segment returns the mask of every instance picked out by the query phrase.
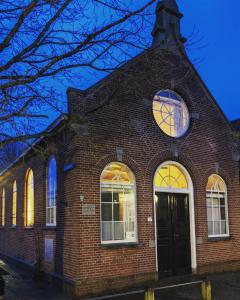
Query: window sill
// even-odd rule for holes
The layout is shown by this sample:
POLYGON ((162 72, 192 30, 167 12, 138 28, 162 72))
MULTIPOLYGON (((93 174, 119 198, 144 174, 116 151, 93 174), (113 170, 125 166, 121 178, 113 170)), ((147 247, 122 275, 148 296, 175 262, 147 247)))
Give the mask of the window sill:
POLYGON ((35 226, 24 226, 24 229, 29 230, 33 229, 32 230, 35 228, 33 227, 35 226))
POLYGON ((9 228, 12 229, 16 229, 17 226, 15 225, 13 225, 9 228))
POLYGON ((214 242, 223 241, 231 240, 233 238, 230 236, 220 236, 218 237, 208 237, 208 241, 210 242, 214 242))
POLYGON ((102 244, 99 246, 103 249, 111 249, 128 248, 138 248, 142 246, 143 245, 138 242, 131 242, 127 243, 114 243, 102 244))

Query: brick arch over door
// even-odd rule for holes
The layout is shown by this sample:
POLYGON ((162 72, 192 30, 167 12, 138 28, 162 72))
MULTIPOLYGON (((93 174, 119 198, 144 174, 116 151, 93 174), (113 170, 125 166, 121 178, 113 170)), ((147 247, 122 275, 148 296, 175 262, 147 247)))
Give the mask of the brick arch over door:
POLYGON ((172 161, 178 163, 179 163, 186 168, 190 176, 193 183, 194 188, 196 188, 197 184, 197 183, 201 182, 202 178, 200 171, 195 167, 195 163, 194 162, 190 157, 185 155, 181 153, 180 158, 178 158, 174 157, 171 153, 171 151, 163 151, 156 153, 148 163, 148 165, 145 171, 145 178, 148 178, 151 183, 153 182, 156 171, 160 165, 166 161, 172 161))

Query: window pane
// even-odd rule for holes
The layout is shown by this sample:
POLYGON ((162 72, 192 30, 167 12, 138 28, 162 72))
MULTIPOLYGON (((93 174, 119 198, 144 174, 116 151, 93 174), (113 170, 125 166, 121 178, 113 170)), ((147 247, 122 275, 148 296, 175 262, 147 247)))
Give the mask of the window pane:
POLYGON ((12 206, 12 226, 16 226, 16 221, 17 205, 17 188, 16 181, 14 181, 13 187, 13 191, 12 206))
POLYGON ((221 206, 225 206, 225 200, 224 195, 220 200, 220 204, 221 206))
POLYGON ((102 202, 108 202, 112 203, 112 191, 110 192, 105 192, 106 188, 105 190, 103 187, 101 197, 102 202))
POLYGON ((212 210, 212 215, 213 221, 219 221, 220 219, 220 211, 218 207, 216 208, 217 207, 213 207, 212 210))
POLYGON ((1 221, 1 225, 4 226, 5 226, 5 188, 3 188, 2 191, 2 198, 1 196, 2 200, 1 198, 2 202, 2 208, 1 206, 2 212, 2 216, 0 217, 2 217, 1 221))
POLYGON ((188 184, 185 175, 180 168, 174 165, 170 164, 160 168, 157 172, 155 178, 155 186, 158 187, 163 188, 182 189, 188 189, 188 184))
POLYGON ((56 161, 54 157, 52 156, 49 161, 47 173, 47 202, 46 206, 51 209, 46 220, 47 224, 54 225, 56 224, 56 217, 55 213, 56 211, 55 209, 56 205, 56 201, 57 181, 57 170, 56 161))
POLYGON ((46 216, 47 224, 51 223, 50 222, 50 210, 48 207, 46 210, 46 216))
POLYGON ((227 234, 226 221, 224 220, 225 221, 221 221, 221 234, 227 234))
POLYGON ((225 207, 226 206, 220 208, 221 217, 221 220, 225 220, 226 218, 225 207))
POLYGON ((220 222, 218 221, 214 221, 213 223, 213 227, 214 235, 218 235, 221 234, 220 227, 220 222))
POLYGON ((124 240, 125 238, 124 222, 115 222, 113 223, 114 225, 114 239, 117 240, 124 240))
POLYGON ((209 221, 212 221, 212 209, 208 207, 207 210, 207 217, 209 221))
POLYGON ((25 214, 25 225, 28 226, 33 226, 34 224, 34 186, 33 173, 31 169, 29 171, 28 169, 26 180, 26 190, 25 214))
POLYGON ((214 234, 213 231, 213 223, 214 222, 210 221, 208 223, 208 233, 209 235, 213 235, 214 234))
POLYGON ((103 203, 102 206, 102 221, 112 221, 112 204, 110 203, 103 203))
POLYGON ((122 221, 123 219, 122 213, 123 215, 123 213, 121 209, 119 204, 118 203, 114 203, 113 208, 113 220, 116 221, 122 221))
POLYGON ((105 241, 109 241, 113 240, 112 229, 112 222, 102 222, 102 240, 105 241))

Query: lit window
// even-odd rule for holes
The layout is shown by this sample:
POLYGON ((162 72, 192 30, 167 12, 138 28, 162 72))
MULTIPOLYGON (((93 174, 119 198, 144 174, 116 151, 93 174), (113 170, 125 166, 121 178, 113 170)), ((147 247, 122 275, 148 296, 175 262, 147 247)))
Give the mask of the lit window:
POLYGON ((187 107, 185 103, 179 95, 172 91, 168 90, 162 90, 155 95, 153 102, 153 113, 155 120, 162 131, 169 136, 174 137, 180 137, 184 135, 188 129, 189 125, 189 113, 187 107))
POLYGON ((4 226, 5 226, 5 188, 2 189, 2 194, 1 198, 2 202, 1 205, 2 203, 1 208, 1 225, 4 226))
POLYGON ((127 166, 121 163, 115 162, 117 163, 112 163, 107 166, 102 173, 101 178, 101 215, 102 241, 103 243, 132 242, 136 242, 137 238, 136 227, 136 203, 135 180, 133 174, 127 166))
POLYGON ((17 185, 15 180, 13 184, 13 185, 12 206, 12 226, 16 226, 16 221, 17 205, 17 185))
POLYGON ((34 225, 34 180, 33 173, 31 169, 30 168, 27 172, 26 176, 25 185, 25 215, 24 222, 26 227, 30 227, 34 225))
POLYGON ((178 166, 169 164, 159 168, 156 174, 155 179, 155 188, 160 188, 161 190, 165 189, 167 190, 171 189, 186 190, 188 189, 188 185, 187 180, 184 174, 180 168, 178 166))
POLYGON ((217 175, 211 175, 208 180, 206 192, 207 206, 208 229, 208 236, 225 236, 229 234, 228 222, 227 203, 227 192, 225 183, 221 177, 217 175))
POLYGON ((57 170, 56 161, 54 157, 52 156, 49 161, 47 172, 47 193, 46 212, 46 225, 51 226, 55 226, 56 224, 56 201, 57 181, 57 170))

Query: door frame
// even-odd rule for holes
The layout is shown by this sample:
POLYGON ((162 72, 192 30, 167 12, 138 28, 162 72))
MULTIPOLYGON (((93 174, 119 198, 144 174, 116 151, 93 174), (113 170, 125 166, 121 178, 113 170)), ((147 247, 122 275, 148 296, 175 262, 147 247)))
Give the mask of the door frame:
POLYGON ((169 194, 174 193, 178 194, 179 193, 188 194, 189 198, 189 213, 190 233, 191 255, 191 263, 192 273, 196 273, 197 265, 196 245, 195 222, 194 198, 194 194, 193 185, 191 177, 185 167, 180 164, 180 163, 173 161, 165 161, 165 162, 159 165, 155 172, 154 178, 153 181, 153 197, 154 215, 155 237, 155 244, 156 266, 156 272, 158 272, 158 259, 157 236, 157 232, 156 211, 156 207, 155 194, 157 191, 162 192, 171 193, 169 194), (168 189, 160 188, 156 188, 155 185, 155 177, 158 170, 163 167, 170 164, 177 166, 184 174, 186 178, 188 185, 188 189, 186 190, 168 189))

